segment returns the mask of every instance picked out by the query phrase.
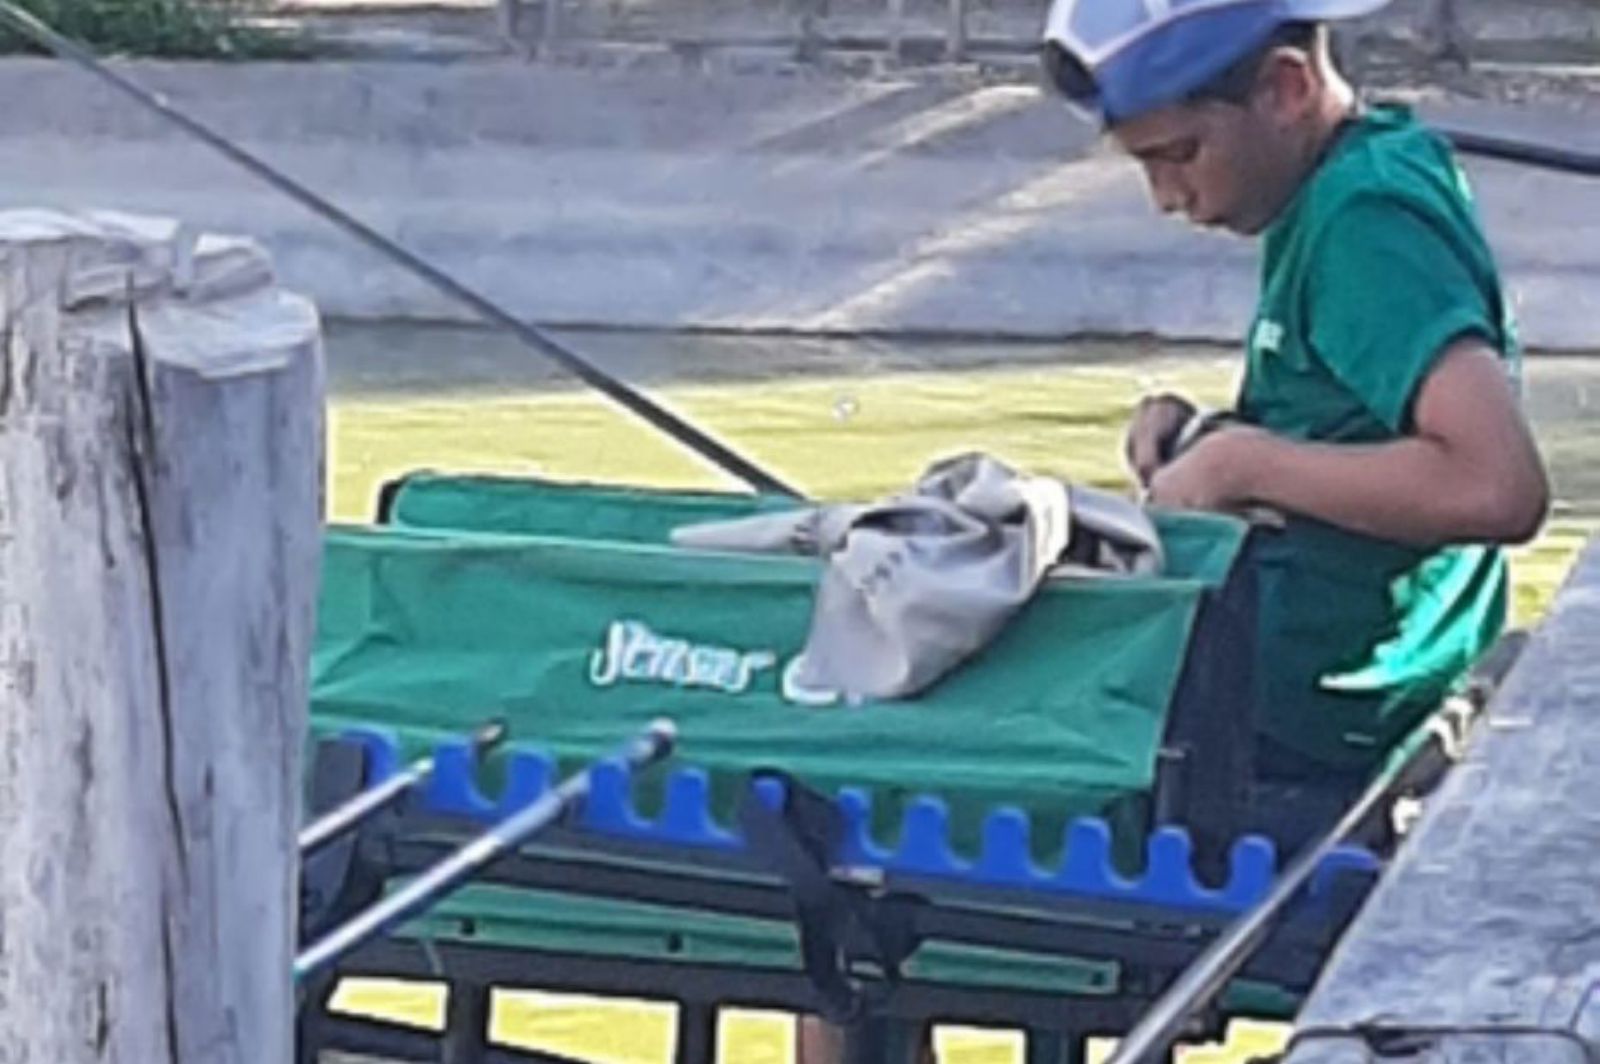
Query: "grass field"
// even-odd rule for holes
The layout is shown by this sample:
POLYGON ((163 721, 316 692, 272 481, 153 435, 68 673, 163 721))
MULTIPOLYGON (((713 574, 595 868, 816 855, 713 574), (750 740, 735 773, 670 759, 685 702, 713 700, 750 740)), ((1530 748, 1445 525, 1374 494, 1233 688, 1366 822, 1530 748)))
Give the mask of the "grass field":
MULTIPOLYGON (((674 1008, 655 1002, 608 1000, 530 991, 497 994, 494 1036, 497 1040, 604 1064, 662 1064, 669 1060, 674 1034, 674 1008)), ((719 1023, 719 1053, 722 1064, 790 1064, 794 1046, 794 1019, 779 1013, 728 1010, 719 1023)), ((339 1008, 394 1018, 421 1027, 437 1028, 443 1024, 443 991, 439 987, 374 980, 348 983, 336 1003, 339 1008)), ((1021 1035, 1011 1032, 948 1027, 936 1031, 935 1042, 941 1064, 1014 1064, 1021 1060, 1021 1035)), ((1281 1048, 1287 1032, 1277 1025, 1235 1023, 1226 1046, 1196 1047, 1184 1053, 1184 1064, 1232 1064, 1281 1048)), ((1091 1064, 1101 1061, 1111 1044, 1091 1045, 1091 1064)))
MULTIPOLYGON (((1222 405, 1232 392, 1232 363, 1216 355, 1190 353, 1123 364, 1033 364, 1003 369, 898 371, 729 383, 668 385, 654 392, 671 406, 811 494, 828 497, 870 497, 903 487, 933 458, 979 448, 1021 467, 1106 486, 1126 484, 1118 456, 1120 432, 1134 399, 1151 388, 1174 388, 1222 405)), ((349 389, 335 396, 331 427, 330 488, 332 511, 343 520, 361 520, 370 514, 376 489, 384 479, 417 468, 524 473, 563 478, 685 487, 734 487, 725 478, 588 393, 535 387, 514 393, 396 394, 349 389)), ((1593 369, 1586 363, 1556 368, 1554 361, 1531 373, 1530 403, 1563 500, 1541 541, 1515 553, 1517 621, 1525 624, 1540 615, 1600 512, 1600 437, 1586 391, 1593 369)), ((505 995, 497 1006, 497 1034, 507 1040, 606 1064, 660 1064, 667 1059, 673 1025, 671 1010, 659 1005, 603 1003, 538 994, 505 995)), ((786 1017, 734 1013, 722 1023, 722 1060, 731 1064, 788 1064, 793 1026, 786 1017)), ((340 1006, 438 1024, 443 1004, 436 988, 376 984, 347 988, 340 1006)), ((944 1064, 1011 1064, 1021 1058, 1015 1035, 947 1029, 939 1035, 944 1064)), ((1244 1027, 1225 1049, 1190 1053, 1189 1064, 1234 1064, 1281 1042, 1281 1029, 1244 1027)))
MULTIPOLYGON (((1222 406, 1232 395, 1233 363, 1212 354, 1141 359, 1133 368, 1113 363, 1032 365, 1014 369, 936 370, 751 382, 670 386, 654 393, 671 407, 810 494, 832 498, 869 498, 906 487, 933 458, 982 449, 1023 468, 1113 488, 1127 487, 1118 441, 1129 409, 1140 393, 1168 387, 1222 406)), ((539 474, 550 477, 677 487, 739 487, 685 451, 590 393, 546 389, 507 394, 373 396, 358 394, 337 400, 331 415, 330 498, 335 517, 358 522, 370 515, 379 483, 418 468, 539 474)), ((1530 367, 1530 402, 1558 488, 1558 508, 1538 542, 1515 552, 1517 621, 1524 624, 1540 615, 1600 512, 1600 360, 1552 359, 1530 367)))

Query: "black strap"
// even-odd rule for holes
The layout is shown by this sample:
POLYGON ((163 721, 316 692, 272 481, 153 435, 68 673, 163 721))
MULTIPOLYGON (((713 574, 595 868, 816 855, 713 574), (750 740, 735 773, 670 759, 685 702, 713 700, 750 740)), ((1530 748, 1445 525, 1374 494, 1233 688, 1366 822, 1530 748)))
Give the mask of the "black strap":
POLYGON ((864 1021, 898 984, 903 964, 921 941, 915 923, 921 900, 905 895, 874 895, 864 887, 838 882, 831 874, 830 857, 837 849, 844 827, 835 803, 780 771, 760 770, 751 779, 770 778, 782 784, 784 798, 780 808, 772 808, 750 787, 739 811, 739 823, 754 853, 787 884, 793 898, 803 967, 819 997, 819 1013, 833 1024, 850 1025, 864 1021))
MULTIPOLYGON (((387 872, 374 854, 392 831, 392 812, 364 824, 357 832, 337 839, 303 861, 299 879, 299 944, 305 945, 381 897, 387 872)), ((344 739, 323 739, 315 746, 310 773, 310 808, 315 812, 326 812, 371 784, 369 756, 362 744, 344 739)))

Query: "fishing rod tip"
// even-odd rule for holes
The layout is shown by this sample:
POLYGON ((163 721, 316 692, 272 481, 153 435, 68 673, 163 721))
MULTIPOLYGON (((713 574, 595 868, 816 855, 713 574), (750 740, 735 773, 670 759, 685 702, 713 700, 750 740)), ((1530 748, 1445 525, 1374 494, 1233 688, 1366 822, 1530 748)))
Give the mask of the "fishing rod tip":
POLYGON ((662 717, 656 719, 649 725, 648 734, 653 742, 660 745, 664 750, 669 750, 676 744, 678 737, 678 728, 675 722, 671 718, 662 717))
POLYGON ((506 741, 511 733, 508 720, 503 717, 496 717, 485 721, 472 733, 472 744, 480 755, 486 754, 506 741))

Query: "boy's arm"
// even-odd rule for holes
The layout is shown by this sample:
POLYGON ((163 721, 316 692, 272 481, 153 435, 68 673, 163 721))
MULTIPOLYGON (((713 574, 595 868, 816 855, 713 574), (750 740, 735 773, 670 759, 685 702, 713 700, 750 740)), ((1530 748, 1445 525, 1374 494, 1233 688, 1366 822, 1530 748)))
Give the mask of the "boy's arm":
POLYGON ((1550 489, 1543 463, 1497 354, 1481 339, 1471 335, 1452 342, 1439 357, 1416 393, 1409 436, 1392 442, 1367 445, 1302 443, 1250 428, 1219 431, 1155 474, 1150 485, 1151 502, 1176 507, 1231 510, 1257 505, 1309 516, 1349 530, 1420 547, 1455 542, 1525 542, 1537 533, 1549 505, 1550 489))

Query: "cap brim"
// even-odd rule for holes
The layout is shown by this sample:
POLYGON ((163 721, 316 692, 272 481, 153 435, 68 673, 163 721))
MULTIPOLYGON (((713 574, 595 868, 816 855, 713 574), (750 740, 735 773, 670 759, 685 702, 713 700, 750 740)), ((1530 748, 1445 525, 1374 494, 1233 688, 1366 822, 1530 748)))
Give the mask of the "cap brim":
POLYGON ((1286 14, 1296 19, 1311 21, 1333 21, 1358 18, 1372 14, 1389 4, 1390 0, 1282 0, 1282 8, 1286 14))

